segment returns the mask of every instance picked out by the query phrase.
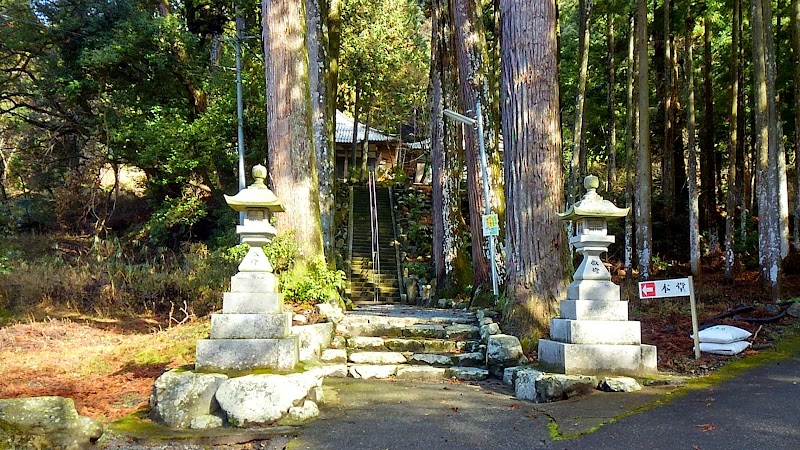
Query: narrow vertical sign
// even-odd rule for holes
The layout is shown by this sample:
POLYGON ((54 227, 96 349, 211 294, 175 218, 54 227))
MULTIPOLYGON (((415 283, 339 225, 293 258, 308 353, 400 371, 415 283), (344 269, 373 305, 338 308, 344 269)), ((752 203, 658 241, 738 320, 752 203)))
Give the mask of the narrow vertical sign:
POLYGON ((482 216, 482 220, 483 236, 499 236, 499 222, 497 214, 483 214, 482 216))

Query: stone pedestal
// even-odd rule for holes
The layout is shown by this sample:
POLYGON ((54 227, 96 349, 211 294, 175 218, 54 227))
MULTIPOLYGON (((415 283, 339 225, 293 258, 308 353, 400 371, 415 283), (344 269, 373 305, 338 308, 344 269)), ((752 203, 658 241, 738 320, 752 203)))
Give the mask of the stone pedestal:
POLYGON ((276 231, 269 222, 267 211, 283 211, 274 195, 263 183, 267 170, 257 165, 252 171, 256 181, 250 186, 233 197, 226 196, 227 203, 237 211, 245 212, 244 224, 237 227, 237 233, 241 235, 243 242, 250 244, 251 248, 239 266, 239 272, 231 278, 231 291, 224 294, 222 314, 212 314, 210 339, 198 340, 196 352, 196 370, 214 372, 239 372, 260 369, 274 369, 280 371, 291 371, 299 361, 299 343, 297 337, 291 335, 292 314, 283 310, 283 295, 278 292, 278 282, 271 265, 261 247, 275 235, 276 231))
POLYGON ((550 339, 539 340, 538 355, 540 364, 545 370, 569 374, 610 374, 641 375, 657 372, 656 346, 641 344, 641 327, 639 321, 628 321, 628 302, 620 300, 620 289, 611 280, 611 276, 600 259, 600 254, 607 251, 608 245, 614 242, 614 237, 607 234, 607 218, 617 218, 627 214, 628 209, 620 209, 596 194, 597 178, 589 176, 584 183, 588 191, 582 200, 561 215, 562 219, 571 220, 575 223, 576 234, 569 239, 577 252, 583 255, 583 259, 574 276, 574 281, 567 287, 567 299, 560 303, 561 317, 551 320, 550 339))

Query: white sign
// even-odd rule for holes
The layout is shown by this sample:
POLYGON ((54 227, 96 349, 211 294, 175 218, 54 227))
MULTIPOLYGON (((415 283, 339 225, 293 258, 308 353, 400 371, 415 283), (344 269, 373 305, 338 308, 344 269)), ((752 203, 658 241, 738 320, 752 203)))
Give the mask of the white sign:
POLYGON ((647 299, 673 297, 691 296, 689 278, 681 278, 678 279, 639 282, 639 297, 642 299, 647 299))

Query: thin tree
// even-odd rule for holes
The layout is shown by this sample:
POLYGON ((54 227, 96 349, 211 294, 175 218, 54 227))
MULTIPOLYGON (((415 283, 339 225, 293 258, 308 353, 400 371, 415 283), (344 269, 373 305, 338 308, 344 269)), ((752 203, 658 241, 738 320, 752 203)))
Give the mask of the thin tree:
POLYGON ((794 138, 795 160, 795 172, 796 180, 793 237, 794 247, 796 251, 800 251, 800 158, 797 157, 800 155, 800 1, 796 0, 791 0, 791 12, 790 17, 793 63, 794 95, 794 109, 795 131, 794 138))
POLYGON ((592 0, 579 0, 579 16, 578 51, 580 63, 578 77, 578 92, 576 98, 576 106, 570 174, 568 192, 568 203, 572 203, 576 198, 578 186, 578 181, 585 170, 586 157, 585 152, 585 132, 584 128, 585 116, 585 104, 590 35, 589 23, 592 5, 592 0))
POLYGON ((716 210, 717 200, 716 196, 717 176, 714 137, 715 132, 713 84, 712 80, 711 25, 710 13, 707 9, 703 19, 704 30, 703 39, 703 89, 704 108, 702 138, 702 148, 700 156, 701 189, 700 200, 703 204, 702 211, 705 227, 708 231, 709 237, 709 250, 715 252, 719 250, 719 233, 717 225, 717 215, 716 210))
MULTIPOLYGON (((625 159, 626 185, 625 189, 626 207, 633 208, 634 177, 632 165, 635 129, 635 123, 634 119, 635 115, 634 92, 634 79, 635 63, 634 59, 635 43, 635 24, 633 15, 630 16, 629 22, 627 68, 626 97, 627 102, 626 113, 625 142, 625 159)), ((632 278, 634 238, 633 225, 634 217, 629 213, 625 218, 625 260, 626 278, 632 278)))
POLYGON ((672 0, 664 0, 663 8, 664 26, 664 86, 664 144, 662 164, 662 192, 665 204, 665 217, 673 217, 675 209, 675 181, 674 134, 674 110, 673 85, 676 81, 673 76, 673 41, 671 33, 671 19, 673 4, 672 0))
POLYGON ((687 91, 687 130, 688 140, 687 144, 688 162, 689 217, 690 268, 692 275, 699 276, 701 272, 700 249, 699 202, 699 187, 698 164, 696 134, 695 99, 693 53, 693 42, 694 20, 689 9, 687 13, 685 46, 687 91))
POLYGON ((637 0, 636 23, 638 63, 637 85, 638 89, 638 142, 636 154, 636 194, 635 198, 636 212, 636 238, 640 280, 645 280, 651 278, 652 246, 652 226, 651 211, 652 179, 651 156, 649 145, 649 114, 648 59, 647 0, 637 0))
POLYGON ((608 61, 609 65, 608 70, 608 84, 607 91, 609 124, 608 139, 607 162, 607 178, 606 189, 611 191, 616 181, 616 85, 615 35, 614 16, 610 7, 606 14, 607 23, 607 39, 608 61))
POLYGON ((286 209, 288 213, 276 214, 276 228, 282 231, 296 230, 295 238, 303 256, 307 261, 324 257, 320 220, 318 181, 312 127, 307 48, 304 44, 305 36, 305 17, 302 5, 296 2, 287 0, 264 0, 262 7, 266 83, 267 91, 267 131, 268 163, 271 187, 286 209))
POLYGON ((318 179, 320 218, 324 253, 332 265, 335 261, 333 241, 335 232, 334 227, 334 194, 336 177, 334 173, 335 165, 334 146, 330 140, 333 121, 328 116, 330 109, 327 105, 336 97, 331 97, 330 85, 327 81, 329 67, 325 63, 328 57, 327 37, 323 29, 323 18, 326 18, 319 0, 305 0, 306 22, 306 40, 309 62, 309 84, 311 96, 311 107, 312 129, 318 179))
POLYGON ((725 278, 732 282, 734 278, 734 271, 735 255, 734 251, 735 235, 735 220, 737 204, 736 187, 738 183, 737 176, 737 151, 739 144, 738 138, 739 130, 739 76, 739 56, 741 20, 741 0, 734 0, 731 46, 732 53, 731 58, 731 97, 728 174, 727 183, 728 188, 726 206, 725 255, 725 278))
POLYGON ((769 1, 751 0, 751 17, 753 60, 755 143, 757 155, 757 191, 759 218, 759 259, 762 281, 770 290, 773 299, 780 299, 780 279, 781 267, 780 263, 781 241, 779 233, 780 227, 778 212, 774 204, 779 195, 777 174, 778 156, 777 134, 771 126, 775 109, 774 98, 770 96, 770 87, 775 88, 769 77, 774 73, 770 68, 774 56, 769 54, 772 47, 768 42, 772 40, 772 35, 768 33, 771 16, 771 5, 769 1))
POLYGON ((561 137, 559 123, 559 99, 556 28, 557 22, 556 1, 500 0, 502 23, 502 122, 505 150, 505 184, 507 204, 507 241, 508 255, 506 281, 508 303, 506 315, 510 330, 523 337, 539 338, 544 336, 558 304, 565 294, 568 273, 566 269, 568 251, 563 226, 556 214, 564 209, 563 177, 561 163, 561 137))

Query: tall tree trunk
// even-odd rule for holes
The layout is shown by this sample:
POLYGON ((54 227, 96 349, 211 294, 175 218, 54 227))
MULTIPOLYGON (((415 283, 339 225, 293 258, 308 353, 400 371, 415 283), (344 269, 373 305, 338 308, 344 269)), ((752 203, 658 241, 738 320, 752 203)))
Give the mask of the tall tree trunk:
POLYGON ((777 171, 778 159, 777 133, 772 127, 775 109, 774 98, 770 96, 774 83, 770 79, 773 72, 769 66, 773 63, 774 55, 770 55, 772 34, 768 34, 771 20, 771 5, 769 0, 751 0, 751 24, 753 39, 753 69, 755 105, 754 111, 758 168, 757 184, 759 227, 759 257, 762 281, 770 290, 773 299, 780 299, 780 279, 781 267, 780 262, 781 242, 779 233, 780 223, 775 201, 779 196, 777 171))
MULTIPOLYGON (((485 106, 489 105, 484 63, 485 58, 485 39, 482 26, 478 26, 480 16, 477 12, 474 0, 451 0, 452 6, 450 10, 454 33, 455 55, 457 60, 459 85, 458 94, 463 111, 476 111, 476 104, 478 100, 485 106)), ((466 127, 464 138, 470 227, 472 231, 471 236, 474 293, 478 291, 480 287, 490 281, 490 269, 488 255, 488 247, 482 234, 482 217, 487 199, 483 197, 482 172, 479 155, 479 141, 474 129, 466 127)), ((482 107, 484 124, 488 122, 490 109, 482 107)), ((485 142, 490 142, 488 133, 484 132, 485 142)))
POLYGON ((608 139, 607 162, 607 178, 606 189, 611 192, 616 181, 616 80, 615 39, 614 16, 610 10, 607 13, 607 45, 609 61, 608 78, 608 102, 609 126, 608 139))
POLYGON ((695 97, 694 88, 693 45, 693 35, 694 21, 690 14, 686 17, 686 36, 685 40, 686 52, 687 106, 687 128, 688 140, 687 144, 688 156, 688 184, 689 196, 690 268, 692 275, 699 276, 701 272, 700 250, 699 201, 699 184, 696 137, 695 97))
POLYGON ((327 60, 327 40, 323 30, 323 13, 320 7, 319 0, 306 0, 306 41, 309 58, 309 81, 311 97, 311 106, 312 128, 319 187, 319 193, 320 223, 322 234, 324 253, 330 265, 335 262, 334 251, 334 210, 335 168, 334 149, 329 140, 329 125, 331 121, 327 118, 328 105, 331 101, 325 61, 327 60))
POLYGON ((735 235, 735 222, 737 203, 736 188, 738 184, 737 177, 737 156, 739 144, 738 140, 739 128, 739 104, 740 100, 739 85, 739 45, 741 22, 741 0, 734 0, 731 46, 732 53, 731 58, 731 113, 730 118, 728 175, 727 184, 728 188, 726 205, 725 256, 725 278, 731 282, 734 280, 734 270, 735 255, 734 251, 735 235))
POLYGON ((704 98, 703 146, 700 157, 701 187, 700 199, 702 203, 702 214, 704 224, 709 234, 709 250, 716 253, 719 249, 719 232, 717 224, 717 215, 716 208, 717 202, 716 193, 717 179, 716 175, 717 171, 714 140, 715 129, 714 112, 714 102, 712 78, 711 29, 711 20, 707 12, 704 21, 703 72, 704 98))
POLYGON ((362 92, 360 80, 356 79, 354 88, 355 92, 355 99, 353 107, 353 129, 351 145, 351 170, 354 174, 357 166, 358 148, 359 137, 358 133, 360 114, 360 99, 362 92))
POLYGON ((368 167, 369 149, 370 139, 369 141, 372 112, 372 96, 368 100, 366 108, 366 115, 364 137, 361 147, 361 160, 360 177, 361 181, 367 181, 369 168, 368 167))
POLYGON ((649 145, 649 109, 647 19, 647 0, 638 0, 636 17, 638 65, 637 83, 638 87, 638 138, 636 168, 637 181, 636 186, 636 237, 640 279, 646 280, 651 277, 652 246, 651 205, 652 180, 651 157, 649 145))
POLYGON ((561 140, 559 117, 556 28, 557 24, 556 1, 501 0, 502 34, 502 124, 505 148, 505 182, 507 205, 507 279, 508 305, 505 313, 510 330, 519 336, 536 339, 546 335, 550 320, 557 310, 557 303, 565 296, 567 280, 568 248, 562 224, 557 215, 564 207, 563 177, 561 166, 561 140))
POLYGON ((790 17, 793 63, 794 97, 794 112, 795 128, 794 139, 795 161, 795 172, 796 180, 795 195, 794 216, 793 239, 795 251, 800 252, 800 158, 797 156, 800 155, 800 1, 796 0, 791 0, 791 13, 790 17))
POLYGON ((570 175, 567 200, 570 205, 576 200, 579 181, 582 177, 586 160, 584 144, 584 126, 586 86, 588 67, 589 40, 590 34, 589 23, 592 5, 592 0, 579 0, 579 34, 578 51, 580 63, 578 77, 578 92, 576 98, 576 109, 574 127, 572 155, 570 169, 570 175))
POLYGON ((458 129, 445 123, 443 113, 445 106, 445 100, 452 101, 454 96, 445 93, 445 90, 451 91, 454 77, 454 67, 450 52, 451 34, 448 0, 433 0, 431 5, 432 17, 431 74, 431 93, 430 97, 432 178, 433 241, 432 249, 435 275, 437 282, 437 292, 443 293, 468 283, 467 275, 469 263, 469 259, 460 240, 464 230, 464 222, 461 212, 459 199, 461 198, 460 183, 463 164, 458 147, 452 145, 457 139, 448 136, 458 129))
MULTIPOLYGON (((625 189, 626 207, 633 209, 633 201, 634 179, 632 159, 633 154, 635 127, 634 119, 635 113, 634 94, 634 76, 635 26, 634 17, 631 16, 629 22, 627 69, 626 98, 627 98, 626 119, 625 144, 625 159, 626 185, 625 189)), ((634 218, 632 214, 628 214, 625 218, 625 258, 626 278, 632 278, 634 241, 633 224, 634 218)))
POLYGON ((262 7, 264 29, 263 34, 267 91, 272 94, 266 97, 268 162, 271 187, 288 212, 276 215, 276 228, 283 232, 296 230, 295 237, 304 259, 311 260, 324 257, 320 220, 318 181, 312 129, 307 49, 304 45, 305 31, 305 15, 303 5, 289 0, 263 0, 262 7))
POLYGON ((675 209, 675 188, 674 121, 674 103, 673 91, 675 90, 673 84, 677 82, 673 77, 673 40, 671 34, 671 17, 673 10, 673 2, 669 0, 664 0, 663 8, 664 20, 664 85, 664 138, 662 166, 662 192, 664 199, 664 212, 666 217, 674 217, 675 209))

